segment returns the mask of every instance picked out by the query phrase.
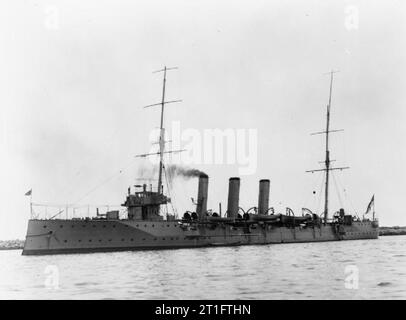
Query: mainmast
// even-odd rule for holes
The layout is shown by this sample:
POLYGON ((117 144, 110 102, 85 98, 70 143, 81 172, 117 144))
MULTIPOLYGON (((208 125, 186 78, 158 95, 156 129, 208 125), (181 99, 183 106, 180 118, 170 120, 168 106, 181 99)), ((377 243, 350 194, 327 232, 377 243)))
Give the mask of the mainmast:
POLYGON ((339 71, 333 71, 329 72, 330 75, 330 82, 329 99, 327 107, 326 120, 326 130, 322 132, 316 132, 311 135, 320 134, 326 134, 325 143, 325 162, 324 160, 325 167, 324 169, 310 170, 306 172, 325 171, 325 190, 324 213, 323 211, 324 219, 324 223, 327 223, 328 216, 329 194, 329 175, 330 171, 335 170, 341 170, 350 168, 348 167, 343 167, 331 168, 330 165, 331 164, 329 146, 329 133, 334 132, 342 131, 343 130, 330 130, 330 119, 331 101, 332 95, 333 77, 334 73, 336 73, 339 71))

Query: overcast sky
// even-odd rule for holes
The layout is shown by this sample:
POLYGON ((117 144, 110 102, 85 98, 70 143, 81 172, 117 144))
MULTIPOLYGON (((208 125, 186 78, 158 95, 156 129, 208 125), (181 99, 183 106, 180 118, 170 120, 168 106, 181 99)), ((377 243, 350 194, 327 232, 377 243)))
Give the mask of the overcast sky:
MULTIPOLYGON (((220 200, 226 208, 228 177, 241 175, 241 206, 247 209, 257 204, 259 178, 271 179, 270 204, 282 212, 287 205, 299 214, 302 207, 319 210, 321 175, 305 173, 309 169, 319 168, 324 157, 324 136, 309 136, 325 128, 325 111, 328 100, 329 77, 323 73, 338 69, 333 88, 331 129, 346 129, 331 136, 331 157, 335 166, 351 166, 349 170, 335 173, 331 185, 331 212, 338 210, 342 201, 348 211, 362 213, 374 193, 380 225, 406 225, 406 215, 402 210, 406 187, 405 67, 406 7, 405 1, 257 1, 51 1, 18 0, 0 2, 0 100, 1 120, 0 239, 24 238, 29 216, 29 198, 23 194, 33 188, 33 201, 46 203, 119 204, 123 202, 129 185, 134 184, 139 167, 149 163, 133 158, 136 154, 150 152, 150 132, 159 125, 159 109, 142 109, 146 105, 160 101, 162 75, 151 73, 165 65, 180 67, 168 75, 167 99, 183 99, 183 103, 168 105, 164 120, 169 134, 174 122, 183 130, 194 129, 202 133, 208 129, 257 130, 256 170, 252 174, 240 175, 241 164, 197 164, 193 166, 210 174, 208 208, 217 209, 220 200)), ((193 207, 190 198, 196 196, 197 180, 174 182, 173 203, 180 213, 193 207)))

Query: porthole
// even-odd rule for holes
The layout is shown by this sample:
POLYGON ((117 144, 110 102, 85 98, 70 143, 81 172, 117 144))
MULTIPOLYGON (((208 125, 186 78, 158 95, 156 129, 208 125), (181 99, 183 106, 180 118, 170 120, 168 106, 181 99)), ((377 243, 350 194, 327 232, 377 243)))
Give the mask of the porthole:
POLYGON ((46 224, 45 226, 44 224, 43 228, 47 228, 46 224))
POLYGON ((122 238, 121 241, 122 241, 126 240, 122 238))
POLYGON ((114 228, 117 226, 113 225, 113 229, 114 228))
POLYGON ((78 240, 78 242, 81 242, 83 240, 78 240))
POLYGON ((71 228, 74 228, 74 225, 71 225, 71 228))
POLYGON ((141 240, 145 241, 147 239, 144 238, 141 240))
POLYGON ((93 228, 97 226, 95 225, 93 225, 93 228))
POLYGON ((133 237, 132 239, 131 237, 130 241, 134 241, 133 237))
POLYGON ((60 225, 60 228, 63 228, 63 225, 60 225))
POLYGON ((110 242, 113 240, 111 239, 107 240, 110 242))
POLYGON ((147 225, 144 225, 144 227, 147 227, 147 225))
POLYGON ((167 226, 168 227, 170 227, 169 223, 167 226))
POLYGON ((139 227, 138 223, 136 226, 137 227, 139 227))
POLYGON ((154 241, 158 240, 156 239, 158 238, 154 238, 154 241))
POLYGON ((103 228, 106 228, 106 225, 103 225, 103 228))
POLYGON ((100 242, 103 240, 99 239, 99 243, 100 242))
POLYGON ((165 240, 165 238, 161 239, 164 240, 165 240))
POLYGON ((68 240, 64 240, 65 244, 67 241, 68 240))
POLYGON ((170 238, 170 240, 173 240, 173 238, 170 238))
POLYGON ((154 224, 152 224, 152 227, 154 227, 154 224))
POLYGON ((91 238, 90 240, 89 238, 89 242, 92 242, 91 238))

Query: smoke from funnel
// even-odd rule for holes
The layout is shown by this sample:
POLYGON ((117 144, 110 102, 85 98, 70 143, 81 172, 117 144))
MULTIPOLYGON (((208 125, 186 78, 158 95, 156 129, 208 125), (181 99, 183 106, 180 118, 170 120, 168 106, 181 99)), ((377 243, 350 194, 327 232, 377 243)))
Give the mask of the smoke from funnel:
MULTIPOLYGON (((170 181, 177 177, 180 177, 185 179, 189 179, 194 177, 198 177, 201 175, 208 175, 200 170, 172 164, 173 165, 165 165, 165 171, 167 176, 170 181)), ((151 167, 143 166, 138 167, 138 178, 154 179, 154 181, 157 177, 159 167, 157 166, 151 167)))
POLYGON ((166 173, 167 173, 169 178, 172 179, 175 177, 183 177, 181 178, 189 179, 194 177, 198 177, 201 175, 206 175, 207 177, 207 174, 200 170, 194 168, 190 168, 176 165, 168 165, 170 166, 165 166, 166 173))

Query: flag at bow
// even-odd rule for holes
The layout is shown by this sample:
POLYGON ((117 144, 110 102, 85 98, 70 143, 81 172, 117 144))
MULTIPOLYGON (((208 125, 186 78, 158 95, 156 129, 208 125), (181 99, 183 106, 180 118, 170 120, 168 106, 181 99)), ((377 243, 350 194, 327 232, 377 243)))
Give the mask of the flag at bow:
POLYGON ((25 196, 31 196, 32 194, 32 189, 29 190, 29 191, 25 193, 25 196))
POLYGON ((368 214, 369 213, 371 209, 374 204, 374 195, 373 195, 369 203, 365 214, 368 214))

